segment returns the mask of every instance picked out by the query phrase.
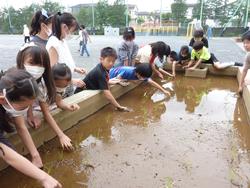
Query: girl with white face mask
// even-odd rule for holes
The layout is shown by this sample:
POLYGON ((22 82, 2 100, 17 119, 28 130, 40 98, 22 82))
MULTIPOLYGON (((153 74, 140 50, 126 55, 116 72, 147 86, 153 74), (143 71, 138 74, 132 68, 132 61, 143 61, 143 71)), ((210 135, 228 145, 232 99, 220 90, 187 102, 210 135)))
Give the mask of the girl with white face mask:
POLYGON ((34 165, 33 155, 39 156, 39 154, 34 145, 34 144, 25 124, 15 124, 18 132, 20 136, 24 143, 31 152, 32 159, 32 163, 12 149, 13 147, 3 133, 5 130, 5 126, 8 126, 9 120, 10 118, 14 118, 14 122, 24 122, 24 118, 23 116, 28 110, 30 103, 31 105, 37 96, 38 88, 36 81, 32 78, 30 74, 23 70, 19 70, 15 68, 12 68, 5 72, 4 75, 0 75, 0 127, 0 157, 7 163, 19 171, 30 177, 35 179, 39 181, 43 186, 47 188, 54 187, 61 187, 60 183, 56 180, 43 171, 38 168, 36 164, 34 165))
MULTIPOLYGON (((50 59, 51 67, 58 63, 64 63, 70 68, 72 75, 75 71, 76 72, 80 74, 84 74, 86 73, 85 69, 76 66, 75 62, 69 49, 67 42, 71 37, 72 39, 72 33, 78 29, 78 24, 75 17, 71 14, 66 12, 62 13, 59 12, 53 16, 52 21, 52 32, 53 34, 49 39, 47 43, 46 48, 48 50, 50 59)), ((78 87, 84 87, 84 82, 80 79, 72 79, 72 83, 67 89, 66 94, 67 92, 67 96, 70 96, 74 94, 74 90, 72 84, 78 87)))
POLYGON ((80 108, 78 104, 68 104, 63 101, 64 96, 65 98, 66 89, 71 82, 72 76, 71 72, 69 68, 66 64, 57 64, 52 67, 52 73, 56 88, 56 103, 57 107, 63 109, 63 110, 74 111, 79 110, 80 108))
POLYGON ((41 10, 36 12, 33 17, 31 23, 30 28, 31 26, 30 36, 31 34, 31 41, 44 47, 45 47, 49 38, 52 34, 52 15, 48 13, 47 12, 47 11, 43 9, 41 10))
MULTIPOLYGON (((49 105, 56 101, 56 90, 53 78, 52 77, 49 57, 48 53, 45 48, 37 46, 33 44, 29 44, 21 48, 17 56, 17 67, 20 69, 24 69, 32 75, 36 80, 39 86, 39 93, 37 99, 45 120, 46 120, 48 124, 58 136, 62 147, 67 149, 71 149, 73 148, 70 137, 66 136, 57 124, 49 110, 49 105)), ((30 108, 27 115, 28 124, 34 128, 39 128, 41 121, 38 117, 34 117, 33 114, 32 108, 30 108)))

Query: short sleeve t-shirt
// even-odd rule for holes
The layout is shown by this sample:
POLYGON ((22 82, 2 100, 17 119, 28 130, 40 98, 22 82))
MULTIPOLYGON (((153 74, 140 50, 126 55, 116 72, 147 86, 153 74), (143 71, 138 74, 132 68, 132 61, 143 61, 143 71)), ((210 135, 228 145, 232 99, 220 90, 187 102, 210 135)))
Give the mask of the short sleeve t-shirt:
POLYGON ((118 57, 119 65, 122 66, 123 66, 124 61, 127 60, 128 60, 128 65, 131 66, 132 66, 132 61, 136 58, 138 51, 139 48, 137 44, 133 41, 124 41, 119 45, 118 50, 118 57))
POLYGON ((4 108, 3 109, 2 105, 0 105, 0 143, 2 143, 12 148, 13 150, 14 148, 7 138, 4 136, 4 132, 8 131, 6 130, 6 126, 10 126, 7 124, 9 124, 6 119, 5 116, 6 112, 4 108))
MULTIPOLYGON (((122 78, 122 79, 131 80, 138 80, 138 76, 137 78, 135 71, 136 67, 126 66, 122 66, 120 67, 112 68, 109 72, 110 79, 118 77, 118 76, 122 78)), ((144 81, 148 81, 149 78, 145 78, 144 81)))
POLYGON ((45 49, 48 40, 44 40, 39 37, 39 36, 36 35, 31 37, 31 42, 34 42, 35 44, 43 46, 45 49))
POLYGON ((206 61, 210 59, 211 55, 207 48, 205 47, 204 46, 201 50, 197 51, 196 51, 193 49, 191 53, 191 58, 192 60, 199 59, 197 60, 201 59, 206 61))
POLYGON ((151 53, 152 55, 152 49, 151 45, 146 45, 144 46, 138 50, 138 53, 136 57, 136 60, 140 62, 141 63, 150 63, 152 57, 151 53))
POLYGON ((47 51, 48 51, 53 47, 57 51, 58 57, 58 63, 65 63, 70 69, 72 73, 73 73, 76 66, 70 51, 66 40, 60 40, 55 36, 51 36, 48 41, 46 47, 47 51))
MULTIPOLYGON (((101 63, 99 63, 96 67, 89 72, 83 80, 84 81, 86 85, 86 89, 89 90, 108 90, 109 88, 108 84, 109 78, 109 74, 107 70, 103 67, 101 63)), ((85 88, 81 88, 77 87, 75 93, 77 93, 83 90, 85 88)))
POLYGON ((192 49, 190 47, 189 50, 188 55, 184 57, 184 56, 181 55, 181 52, 179 52, 178 56, 178 60, 179 62, 184 61, 190 60, 191 56, 192 49))
POLYGON ((110 79, 118 77, 118 76, 122 78, 122 79, 131 80, 138 80, 138 78, 136 76, 135 71, 135 67, 125 66, 120 66, 122 67, 112 68, 109 72, 110 79))
POLYGON ((247 52, 246 56, 245 57, 245 61, 243 69, 246 70, 250 69, 250 52, 247 52))
MULTIPOLYGON (((204 36, 201 41, 203 42, 204 46, 208 48, 209 46, 208 45, 208 41, 204 36)), ((193 37, 190 41, 189 46, 192 47, 193 47, 194 42, 195 42, 194 38, 193 37)))

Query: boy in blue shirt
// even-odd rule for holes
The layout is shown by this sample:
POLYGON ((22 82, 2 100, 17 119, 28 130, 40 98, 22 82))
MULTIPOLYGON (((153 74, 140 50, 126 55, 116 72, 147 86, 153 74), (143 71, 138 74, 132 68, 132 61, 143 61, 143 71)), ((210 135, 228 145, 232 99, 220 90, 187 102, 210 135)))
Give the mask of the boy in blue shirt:
POLYGON ((112 84, 120 83, 121 82, 125 80, 142 80, 147 82, 153 86, 160 90, 165 94, 170 96, 170 93, 157 83, 150 78, 151 77, 153 72, 152 68, 149 63, 142 63, 140 64, 139 64, 135 67, 126 66, 122 66, 115 68, 110 69, 109 74, 110 79, 109 83, 112 84))

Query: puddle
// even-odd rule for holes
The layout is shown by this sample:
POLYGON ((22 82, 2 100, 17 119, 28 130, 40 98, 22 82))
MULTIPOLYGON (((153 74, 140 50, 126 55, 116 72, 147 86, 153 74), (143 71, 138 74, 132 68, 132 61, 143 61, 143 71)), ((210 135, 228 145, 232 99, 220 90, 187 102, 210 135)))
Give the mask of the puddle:
MULTIPOLYGON (((178 76, 177 78, 161 85, 171 90, 172 96, 170 100, 163 99, 160 93, 146 84, 142 85, 119 99, 120 103, 134 110, 128 114, 115 111, 110 105, 83 121, 73 128, 66 132, 72 139, 76 147, 75 151, 71 153, 61 151, 57 140, 53 140, 46 144, 39 150, 42 156, 47 171, 60 181, 64 187, 88 187, 92 188, 105 187, 117 187, 121 188, 134 187, 153 188, 151 187, 186 188, 237 187, 249 188, 250 168, 250 130, 242 100, 236 97, 237 83, 234 78, 210 77, 206 79, 195 79, 178 76)), ((0 187, 38 187, 37 183, 12 169, 8 168, 0 173, 0 187), (13 181, 8 181, 10 176, 13 181)))

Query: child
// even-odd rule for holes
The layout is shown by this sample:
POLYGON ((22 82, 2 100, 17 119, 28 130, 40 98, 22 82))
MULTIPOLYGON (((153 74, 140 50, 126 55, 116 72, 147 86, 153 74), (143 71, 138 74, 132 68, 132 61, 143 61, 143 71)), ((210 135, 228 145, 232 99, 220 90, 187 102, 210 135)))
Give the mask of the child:
POLYGON ((65 93, 67 87, 71 82, 72 76, 71 72, 69 68, 66 64, 57 64, 52 67, 52 73, 56 88, 56 103, 57 107, 62 109, 65 110, 74 111, 80 109, 80 107, 76 104, 70 104, 72 105, 67 104, 62 100, 65 93))
MULTIPOLYGON (((109 75, 108 71, 112 68, 117 58, 117 56, 116 52, 113 48, 109 47, 105 47, 101 51, 100 63, 93 69, 89 72, 83 80, 86 86, 84 88, 88 90, 103 90, 103 92, 105 96, 118 110, 123 111, 128 111, 128 108, 125 107, 120 105, 113 96, 111 92, 108 84, 109 80, 109 75)), ((83 88, 84 87, 80 87, 76 88, 75 93, 77 93, 85 89, 83 88)))
POLYGON ((208 64, 212 64, 216 69, 224 69, 231 66, 242 66, 242 64, 234 62, 224 63, 221 64, 214 55, 215 54, 210 53, 208 50, 201 41, 196 41, 193 46, 193 49, 191 53, 191 60, 186 67, 185 65, 184 68, 195 69, 202 63, 208 64))
MULTIPOLYGON (((47 43, 46 48, 47 49, 49 54, 51 67, 58 63, 66 63, 66 64, 70 69, 72 73, 76 72, 80 74, 85 74, 85 69, 76 66, 75 62, 70 51, 66 40, 69 40, 71 37, 73 32, 78 29, 78 24, 75 17, 71 14, 66 12, 62 13, 59 12, 53 16, 52 21, 52 30, 53 34, 49 39, 47 43)), ((72 79, 72 84, 68 87, 66 92, 67 96, 70 96, 74 94, 74 90, 73 85, 81 87, 85 86, 81 79, 72 79)))
POLYGON ((82 57, 85 51, 88 57, 90 56, 90 55, 87 49, 87 44, 89 40, 91 43, 91 40, 87 31, 88 30, 86 30, 84 25, 81 25, 82 30, 81 31, 82 38, 81 38, 82 40, 80 52, 80 54, 82 57))
MULTIPOLYGON (((56 93, 55 85, 52 77, 50 64, 49 57, 48 53, 45 48, 39 47, 35 45, 30 44, 30 45, 25 46, 18 52, 17 57, 17 67, 20 69, 24 69, 32 75, 36 79, 39 84, 39 88, 40 90, 38 98, 39 104, 45 119, 49 125, 58 136, 62 147, 68 149, 72 149, 73 147, 71 143, 71 139, 63 133, 63 132, 57 124, 53 117, 50 113, 49 108, 49 104, 55 101, 56 93)), ((40 123, 38 119, 34 117, 33 118, 32 107, 29 111, 27 118, 29 125, 35 128, 38 128, 40 123)))
POLYGON ((240 79, 239 85, 239 89, 238 90, 240 94, 242 94, 244 83, 245 78, 247 74, 248 70, 250 67, 250 31, 249 31, 244 34, 243 33, 242 39, 244 47, 247 53, 245 57, 245 61, 243 69, 242 75, 240 79))
POLYGON ((191 49, 187 46, 182 46, 179 53, 178 54, 174 51, 171 51, 169 57, 169 59, 168 64, 169 62, 172 66, 172 74, 174 78, 176 75, 175 68, 176 70, 176 65, 183 67, 184 66, 190 61, 191 57, 191 49))
POLYGON ((135 64, 135 59, 138 52, 138 48, 139 48, 137 44, 136 45, 134 41, 135 37, 135 32, 133 28, 131 27, 127 27, 124 32, 123 34, 123 38, 124 40, 120 45, 118 48, 118 62, 117 66, 134 66, 135 64))
POLYGON ((192 47, 193 47, 194 42, 198 41, 202 41, 205 47, 207 48, 209 47, 208 45, 208 41, 204 36, 204 31, 201 29, 197 30, 195 30, 193 36, 193 37, 190 41, 189 46, 192 47))
POLYGON ((119 79, 117 80, 123 81, 124 79, 127 80, 142 80, 146 81, 150 84, 163 92, 164 94, 169 95, 171 94, 163 88, 157 83, 150 78, 152 75, 152 67, 147 63, 141 63, 143 64, 139 64, 135 67, 123 66, 115 68, 112 68, 109 73, 110 78, 110 82, 108 83, 114 84, 112 83, 117 83, 116 80, 114 81, 116 82, 112 82, 112 79, 119 79))
POLYGON ((30 38, 29 29, 27 25, 25 23, 23 26, 23 33, 24 39, 24 43, 30 42, 30 38))
MULTIPOLYGON (((60 183, 56 180, 33 164, 21 155, 16 152, 12 149, 13 147, 6 137, 4 137, 3 133, 5 126, 9 126, 8 124, 8 120, 10 116, 18 117, 19 121, 24 121, 24 116, 28 109, 30 104, 32 104, 37 95, 38 91, 38 87, 36 81, 32 78, 30 74, 23 70, 19 70, 12 68, 5 72, 5 74, 1 75, 0 82, 0 131, 0 156, 3 160, 14 168, 28 176, 37 180, 46 188, 57 187, 62 187, 60 183)), ((24 135, 20 137, 28 141, 31 137, 24 123, 23 126, 17 128, 17 133, 24 135)))
POLYGON ((42 45, 44 47, 46 46, 48 39, 51 36, 52 32, 51 28, 52 26, 51 21, 52 23, 52 17, 46 10, 42 9, 42 10, 36 12, 33 17, 31 23, 31 29, 30 33, 31 37, 31 41, 35 43, 36 44, 42 45))
POLYGON ((157 67, 155 65, 155 60, 158 56, 158 61, 162 64, 164 61, 164 56, 166 59, 169 55, 171 50, 169 46, 163 42, 161 41, 153 43, 143 46, 145 47, 140 48, 137 55, 135 60, 137 64, 138 63, 150 63, 151 66, 154 72, 162 79, 163 79, 163 74, 170 76, 172 76, 172 75, 163 70, 160 66, 158 71, 157 67))

